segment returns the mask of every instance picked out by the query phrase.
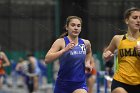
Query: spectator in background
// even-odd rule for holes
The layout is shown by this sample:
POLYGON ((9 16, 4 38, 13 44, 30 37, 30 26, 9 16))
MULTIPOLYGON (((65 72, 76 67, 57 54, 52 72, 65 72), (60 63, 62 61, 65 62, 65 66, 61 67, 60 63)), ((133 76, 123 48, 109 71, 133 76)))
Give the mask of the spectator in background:
MULTIPOLYGON (((15 72, 17 73, 12 75, 16 75, 17 78, 16 79, 17 85, 19 81, 21 83, 17 86, 23 86, 24 82, 24 79, 25 75, 23 69, 24 71, 24 64, 27 64, 27 60, 26 62, 22 57, 20 57, 15 68, 15 72)), ((12 77, 15 78, 15 77, 16 76, 12 77)), ((15 81, 14 80, 14 82, 15 82, 15 81)))
POLYGON ((88 92, 89 93, 94 93, 94 85, 96 82, 96 71, 95 66, 94 59, 95 58, 91 57, 91 62, 90 62, 93 67, 92 71, 89 73, 86 71, 86 79, 87 77, 86 81, 87 79, 88 92))
POLYGON ((2 88, 3 83, 6 72, 4 68, 8 66, 10 66, 10 62, 8 58, 4 52, 2 51, 0 51, 0 88, 2 88))
MULTIPOLYGON (((114 64, 114 62, 113 57, 112 59, 107 61, 106 63, 105 61, 105 66, 104 64, 106 73, 105 78, 106 78, 108 87, 111 88, 111 84, 114 73, 113 69, 114 70, 113 68, 114 64)), ((103 52, 106 48, 108 47, 104 47, 103 52)))
POLYGON ((26 77, 27 80, 26 80, 28 88, 31 93, 33 92, 33 93, 38 91, 39 85, 39 77, 41 73, 41 70, 40 70, 37 58, 31 53, 30 52, 27 56, 27 59, 29 63, 28 67, 29 65, 28 72, 30 73, 26 73, 27 79, 26 77), (33 83, 28 82, 28 80, 30 81, 33 83))
POLYGON ((41 58, 38 62, 39 67, 41 71, 41 74, 39 78, 39 85, 41 88, 45 88, 46 87, 47 79, 47 73, 48 69, 47 71, 47 65, 45 63, 44 58, 41 58))

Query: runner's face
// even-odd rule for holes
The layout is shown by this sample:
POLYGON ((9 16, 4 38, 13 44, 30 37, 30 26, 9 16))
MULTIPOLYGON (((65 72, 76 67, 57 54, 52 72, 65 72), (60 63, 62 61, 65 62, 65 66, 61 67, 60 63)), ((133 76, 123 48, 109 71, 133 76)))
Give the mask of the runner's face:
POLYGON ((140 11, 134 11, 134 13, 133 11, 127 20, 126 18, 126 24, 128 24, 128 27, 133 30, 139 30, 140 28, 140 11))
POLYGON ((71 20, 67 27, 66 26, 66 30, 68 30, 68 34, 72 36, 76 37, 80 34, 81 30, 81 23, 79 19, 71 19, 71 20))

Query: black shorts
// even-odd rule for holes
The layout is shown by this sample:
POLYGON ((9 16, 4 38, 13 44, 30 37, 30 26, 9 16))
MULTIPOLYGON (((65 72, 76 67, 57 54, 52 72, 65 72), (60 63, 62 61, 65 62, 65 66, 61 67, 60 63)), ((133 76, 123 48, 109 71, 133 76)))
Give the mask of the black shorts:
POLYGON ((113 91, 115 88, 120 87, 124 88, 128 93, 140 93, 140 84, 138 85, 130 85, 117 81, 113 79, 111 87, 111 91, 113 91))

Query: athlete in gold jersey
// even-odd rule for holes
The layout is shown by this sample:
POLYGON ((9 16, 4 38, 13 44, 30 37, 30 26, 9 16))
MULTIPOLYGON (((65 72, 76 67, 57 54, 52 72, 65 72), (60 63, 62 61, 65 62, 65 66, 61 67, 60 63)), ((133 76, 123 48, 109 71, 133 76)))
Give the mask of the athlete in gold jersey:
POLYGON ((109 45, 105 50, 103 53, 103 58, 105 62, 106 62, 112 58, 114 54, 113 54, 116 49, 118 50, 118 66, 119 66, 117 71, 116 71, 114 75, 113 80, 111 87, 111 93, 140 93, 140 9, 135 7, 134 7, 125 11, 124 15, 124 19, 127 26, 128 26, 127 33, 124 35, 115 35, 112 39, 109 45))

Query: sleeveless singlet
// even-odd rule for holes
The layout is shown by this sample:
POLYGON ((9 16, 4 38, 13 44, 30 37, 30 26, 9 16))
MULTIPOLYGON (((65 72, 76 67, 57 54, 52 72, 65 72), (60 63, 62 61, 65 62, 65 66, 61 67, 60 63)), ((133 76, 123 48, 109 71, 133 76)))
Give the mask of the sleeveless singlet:
MULTIPOLYGON (((66 81, 78 82, 82 82, 85 81, 85 62, 86 52, 86 48, 84 42, 81 38, 78 38, 78 44, 72 49, 66 52, 61 56, 59 60, 60 64, 60 68, 58 73, 58 77, 57 80, 66 81)), ((69 37, 64 37, 65 45, 66 46, 70 43, 69 39, 67 38, 69 37)))
POLYGON ((136 51, 135 47, 137 43, 137 41, 140 41, 140 37, 136 40, 135 41, 131 41, 127 39, 126 35, 125 34, 122 40, 121 40, 119 45, 118 48, 118 65, 119 67, 118 72, 117 70, 114 76, 114 79, 123 83, 125 83, 131 85, 136 85, 140 84, 140 54, 138 54, 137 49, 136 51))
MULTIPOLYGON (((5 73, 5 71, 3 67, 1 67, 0 70, 0 75, 4 75, 5 73)), ((4 64, 3 63, 3 59, 1 58, 0 58, 0 65, 4 64)))

